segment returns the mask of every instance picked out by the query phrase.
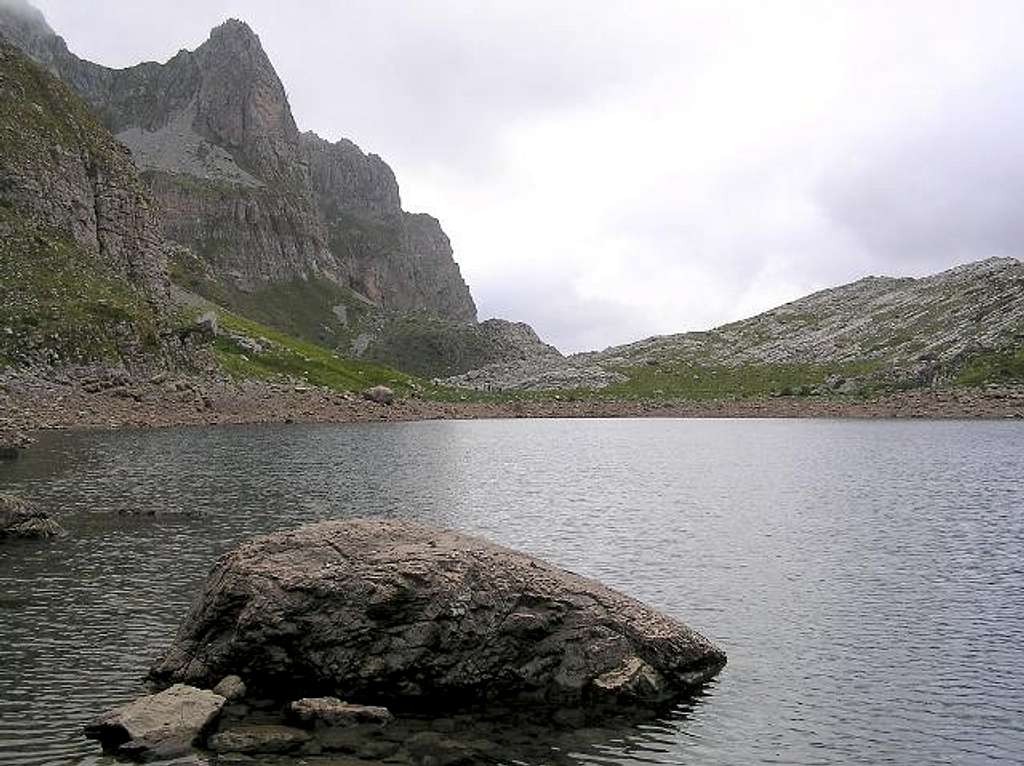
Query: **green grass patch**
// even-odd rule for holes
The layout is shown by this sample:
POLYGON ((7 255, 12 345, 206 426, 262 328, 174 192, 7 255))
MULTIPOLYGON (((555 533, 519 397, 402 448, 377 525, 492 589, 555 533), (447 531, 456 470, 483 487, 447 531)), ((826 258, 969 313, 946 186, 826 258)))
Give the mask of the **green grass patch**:
POLYGON ((999 352, 992 352, 978 355, 969 361, 960 371, 954 380, 955 384, 961 386, 979 386, 991 383, 1019 383, 1024 382, 1024 348, 999 352))
POLYGON ((156 348, 158 344, 158 318, 143 294, 123 278, 104 269, 95 256, 85 251, 66 234, 31 222, 7 208, 0 206, 0 364, 27 363, 45 358, 50 361, 72 362, 119 361, 128 348, 134 352, 156 348))
POLYGON ((290 336, 278 330, 230 312, 219 311, 218 318, 221 328, 228 333, 249 338, 261 346, 261 351, 248 350, 230 337, 222 335, 214 342, 214 352, 226 372, 237 378, 301 381, 341 391, 358 391, 377 384, 389 386, 401 395, 432 388, 406 374, 384 366, 343 357, 319 345, 290 336))

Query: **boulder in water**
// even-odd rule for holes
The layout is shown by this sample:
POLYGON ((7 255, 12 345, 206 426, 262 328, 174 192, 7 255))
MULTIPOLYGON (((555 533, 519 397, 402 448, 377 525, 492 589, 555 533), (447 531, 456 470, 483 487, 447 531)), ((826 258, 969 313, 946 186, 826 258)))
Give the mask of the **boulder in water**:
POLYGON ((386 725, 394 719, 387 707, 360 705, 344 702, 335 697, 320 697, 318 698, 305 698, 289 703, 286 708, 287 715, 298 724, 310 726, 352 726, 362 724, 386 725))
POLYGON ((0 541, 6 538, 37 539, 50 538, 64 534, 62 527, 45 513, 23 499, 13 495, 0 493, 0 541))
POLYGON ((684 624, 608 587, 526 555, 464 534, 390 520, 331 521, 261 537, 242 545, 218 561, 167 654, 152 668, 151 678, 158 683, 184 682, 207 687, 230 673, 241 674, 250 690, 284 701, 300 696, 337 696, 356 702, 432 712, 488 701, 521 701, 591 709, 625 703, 647 708, 684 696, 716 674, 727 661, 723 651, 684 624))
POLYGON ((188 753, 218 716, 226 700, 210 691, 179 684, 157 694, 146 696, 108 712, 85 727, 85 736, 98 740, 106 751, 142 760, 176 757, 188 753))

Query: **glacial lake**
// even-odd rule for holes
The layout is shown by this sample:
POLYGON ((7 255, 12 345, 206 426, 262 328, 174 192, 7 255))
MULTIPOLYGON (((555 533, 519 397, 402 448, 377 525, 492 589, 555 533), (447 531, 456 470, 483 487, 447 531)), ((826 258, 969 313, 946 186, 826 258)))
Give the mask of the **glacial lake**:
POLYGON ((0 544, 0 764, 110 764, 79 732, 83 721, 140 693, 140 678, 169 640, 215 558, 246 537, 316 520, 379 515, 414 519, 474 532, 600 580, 680 618, 725 648, 730 664, 701 694, 658 720, 619 730, 524 733, 522 751, 509 731, 508 762, 576 764, 983 764, 1024 762, 1024 425, 1012 422, 649 420, 535 420, 203 428, 45 434, 21 460, 0 465, 0 490, 16 492, 53 511, 71 534, 57 541, 0 544))

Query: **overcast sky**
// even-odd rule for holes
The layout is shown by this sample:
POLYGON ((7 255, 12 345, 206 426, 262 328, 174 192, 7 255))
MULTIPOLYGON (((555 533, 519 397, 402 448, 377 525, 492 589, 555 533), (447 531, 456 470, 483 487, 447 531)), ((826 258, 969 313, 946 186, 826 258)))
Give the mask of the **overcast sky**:
POLYGON ((364 1, 182 0, 156 2, 35 0, 77 54, 112 67, 168 58, 181 48, 195 48, 224 17, 242 17, 258 33, 286 88, 298 125, 332 140, 344 136, 387 160, 398 176, 405 208, 440 218, 482 314, 525 320, 564 351, 598 348, 654 334, 706 328, 866 274, 919 275, 995 254, 1020 256, 1024 249, 1024 92, 1024 1, 724 2, 573 0, 364 1))

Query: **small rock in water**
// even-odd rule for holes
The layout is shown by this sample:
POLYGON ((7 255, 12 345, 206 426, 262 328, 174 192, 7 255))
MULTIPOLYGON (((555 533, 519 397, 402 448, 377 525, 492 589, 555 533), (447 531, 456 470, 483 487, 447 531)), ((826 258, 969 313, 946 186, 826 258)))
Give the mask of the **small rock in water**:
POLYGON ((30 503, 16 496, 0 493, 0 540, 7 538, 34 539, 41 539, 59 536, 64 534, 64 529, 44 512, 37 509, 30 503))
POLYGON ((333 697, 322 697, 318 698, 305 698, 289 703, 285 711, 291 719, 304 725, 349 726, 366 723, 384 725, 392 721, 394 717, 386 707, 350 704, 333 697))
POLYGON ((31 444, 32 439, 26 435, 17 431, 0 430, 0 460, 12 460, 18 458, 21 451, 31 444))
POLYGON ((220 731, 210 737, 208 744, 209 749, 218 753, 268 754, 282 754, 296 751, 312 740, 312 735, 304 730, 288 726, 273 724, 242 723, 220 731))
POLYGON ((223 697, 229 701, 236 701, 244 698, 246 694, 246 686, 240 677, 236 675, 229 675, 224 678, 213 688, 213 692, 223 697))
POLYGON ((159 693, 143 697, 108 712, 85 727, 84 732, 87 737, 98 740, 106 751, 139 759, 170 758, 187 754, 220 712, 226 701, 223 697, 212 692, 181 684, 177 684, 159 693))

